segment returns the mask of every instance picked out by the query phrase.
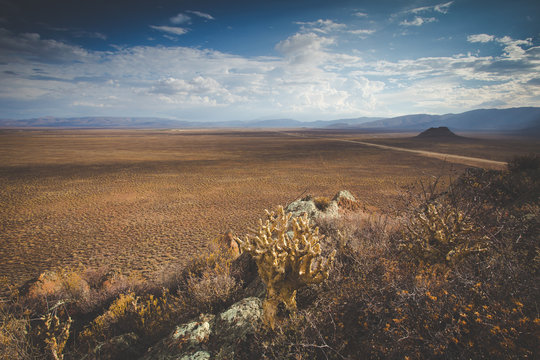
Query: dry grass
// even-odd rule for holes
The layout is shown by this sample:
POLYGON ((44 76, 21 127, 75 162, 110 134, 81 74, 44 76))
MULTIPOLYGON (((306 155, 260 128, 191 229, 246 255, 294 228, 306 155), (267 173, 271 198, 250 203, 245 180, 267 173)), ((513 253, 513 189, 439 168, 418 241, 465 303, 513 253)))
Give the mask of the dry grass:
MULTIPOLYGON (((339 190, 348 189, 358 196, 364 209, 389 209, 403 186, 419 178, 451 171, 439 160, 365 147, 360 145, 287 136, 281 133, 267 131, 154 131, 92 130, 11 131, 5 130, 0 132, 0 274, 19 284, 37 276, 45 270, 82 265, 89 267, 107 266, 124 273, 137 271, 147 277, 166 265, 184 262, 206 246, 209 240, 229 229, 240 235, 263 215, 262 210, 292 201, 303 193, 331 196, 339 190)), ((463 167, 455 164, 454 169, 460 171, 463 167)))

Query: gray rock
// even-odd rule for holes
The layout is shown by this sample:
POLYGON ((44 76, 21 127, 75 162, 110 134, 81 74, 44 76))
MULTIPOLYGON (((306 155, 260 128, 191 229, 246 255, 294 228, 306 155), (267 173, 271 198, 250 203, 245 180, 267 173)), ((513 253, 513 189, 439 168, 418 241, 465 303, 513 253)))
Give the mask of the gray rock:
POLYGON ((211 357, 210 353, 209 353, 205 351, 198 351, 194 353, 187 355, 181 357, 180 360, 209 360, 211 357))
POLYGON ((301 199, 293 202, 288 205, 285 210, 288 213, 292 213, 292 217, 297 217, 307 213, 309 218, 313 218, 318 215, 319 211, 316 207, 312 199, 307 200, 301 199))
POLYGON ((324 212, 319 215, 320 216, 331 217, 335 217, 339 215, 339 207, 337 201, 332 200, 324 212))
POLYGON ((343 198, 353 201, 356 201, 355 197, 348 191, 346 190, 341 190, 333 197, 332 201, 339 202, 340 199, 343 198))
POLYGON ((173 333, 150 349, 140 360, 195 360, 228 359, 234 358, 235 346, 250 334, 254 333, 261 322, 262 312, 262 301, 255 297, 250 297, 233 304, 229 309, 217 315, 202 315, 197 320, 177 326, 173 333))

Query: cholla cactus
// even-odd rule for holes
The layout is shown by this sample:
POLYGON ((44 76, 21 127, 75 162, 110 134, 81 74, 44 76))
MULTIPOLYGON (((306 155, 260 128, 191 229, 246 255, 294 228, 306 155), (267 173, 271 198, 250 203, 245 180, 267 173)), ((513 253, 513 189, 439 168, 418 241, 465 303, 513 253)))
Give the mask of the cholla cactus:
POLYGON ((408 248, 411 253, 421 261, 433 264, 442 264, 453 263, 469 253, 487 250, 481 245, 485 245, 486 238, 475 236, 473 227, 469 220, 459 211, 449 206, 444 206, 441 204, 429 203, 422 211, 418 212, 407 227, 408 231, 406 235, 407 242, 401 245, 405 248, 408 248))
POLYGON ((292 218, 292 214, 285 214, 284 209, 280 206, 276 212, 266 212, 268 218, 265 223, 260 220, 258 229, 253 236, 246 236, 244 240, 236 238, 241 250, 251 254, 257 263, 259 275, 267 287, 267 294, 263 306, 265 322, 273 328, 278 304, 282 301, 289 310, 295 311, 296 307, 296 295, 297 289, 308 284, 319 283, 328 278, 329 269, 334 260, 335 250, 327 260, 321 256, 321 250, 319 241, 323 236, 319 234, 318 228, 312 228, 307 216, 292 218))

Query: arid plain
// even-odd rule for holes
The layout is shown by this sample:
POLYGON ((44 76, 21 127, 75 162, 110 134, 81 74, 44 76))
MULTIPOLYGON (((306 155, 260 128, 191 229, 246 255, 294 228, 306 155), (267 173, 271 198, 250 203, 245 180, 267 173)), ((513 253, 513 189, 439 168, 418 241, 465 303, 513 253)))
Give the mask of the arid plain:
MULTIPOLYGON (((371 134, 339 131, 282 130, 1 130, 0 135, 0 273, 20 285, 48 268, 78 266, 106 266, 125 273, 138 272, 150 278, 169 265, 180 264, 206 246, 207 242, 230 228, 241 236, 262 217, 265 209, 288 203, 302 195, 331 196, 341 189, 347 189, 356 195, 367 211, 389 212, 395 207, 403 187, 434 176, 457 174, 475 162, 423 156, 419 154, 369 146, 355 141, 359 141, 487 159, 503 162, 516 155, 540 151, 539 141, 513 138, 496 139, 491 137, 462 141, 421 141, 409 138, 412 134, 371 134)), ((501 167, 486 163, 478 166, 501 167)))

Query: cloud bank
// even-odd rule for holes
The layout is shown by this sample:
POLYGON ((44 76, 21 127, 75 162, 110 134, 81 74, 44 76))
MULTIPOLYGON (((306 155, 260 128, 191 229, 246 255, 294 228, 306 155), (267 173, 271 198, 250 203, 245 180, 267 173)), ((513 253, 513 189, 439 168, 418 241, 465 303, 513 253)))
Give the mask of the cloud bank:
MULTIPOLYGON (((276 56, 244 56, 210 49, 181 46, 142 46, 118 47, 109 51, 93 51, 65 42, 44 38, 36 33, 16 33, 0 28, 0 106, 7 115, 18 117, 29 117, 48 114, 57 116, 86 115, 157 116, 194 120, 248 119, 270 115, 295 117, 299 119, 323 119, 343 117, 393 115, 414 111, 440 113, 491 106, 503 107, 526 106, 540 101, 539 81, 530 75, 540 73, 540 49, 530 38, 516 39, 509 36, 498 37, 490 34, 471 34, 463 38, 463 42, 480 48, 489 43, 496 47, 497 54, 483 55, 478 51, 465 54, 397 59, 372 58, 362 51, 345 51, 339 45, 351 35, 371 36, 375 30, 359 29, 329 19, 320 19, 310 22, 298 22, 299 31, 275 43, 276 56)), ((187 33, 183 27, 152 25, 152 29, 177 36, 187 33)), ((410 13, 432 12, 444 14, 453 3, 449 2, 426 9, 418 8, 410 13)), ((187 19, 181 17, 175 20, 181 23, 187 19)))

